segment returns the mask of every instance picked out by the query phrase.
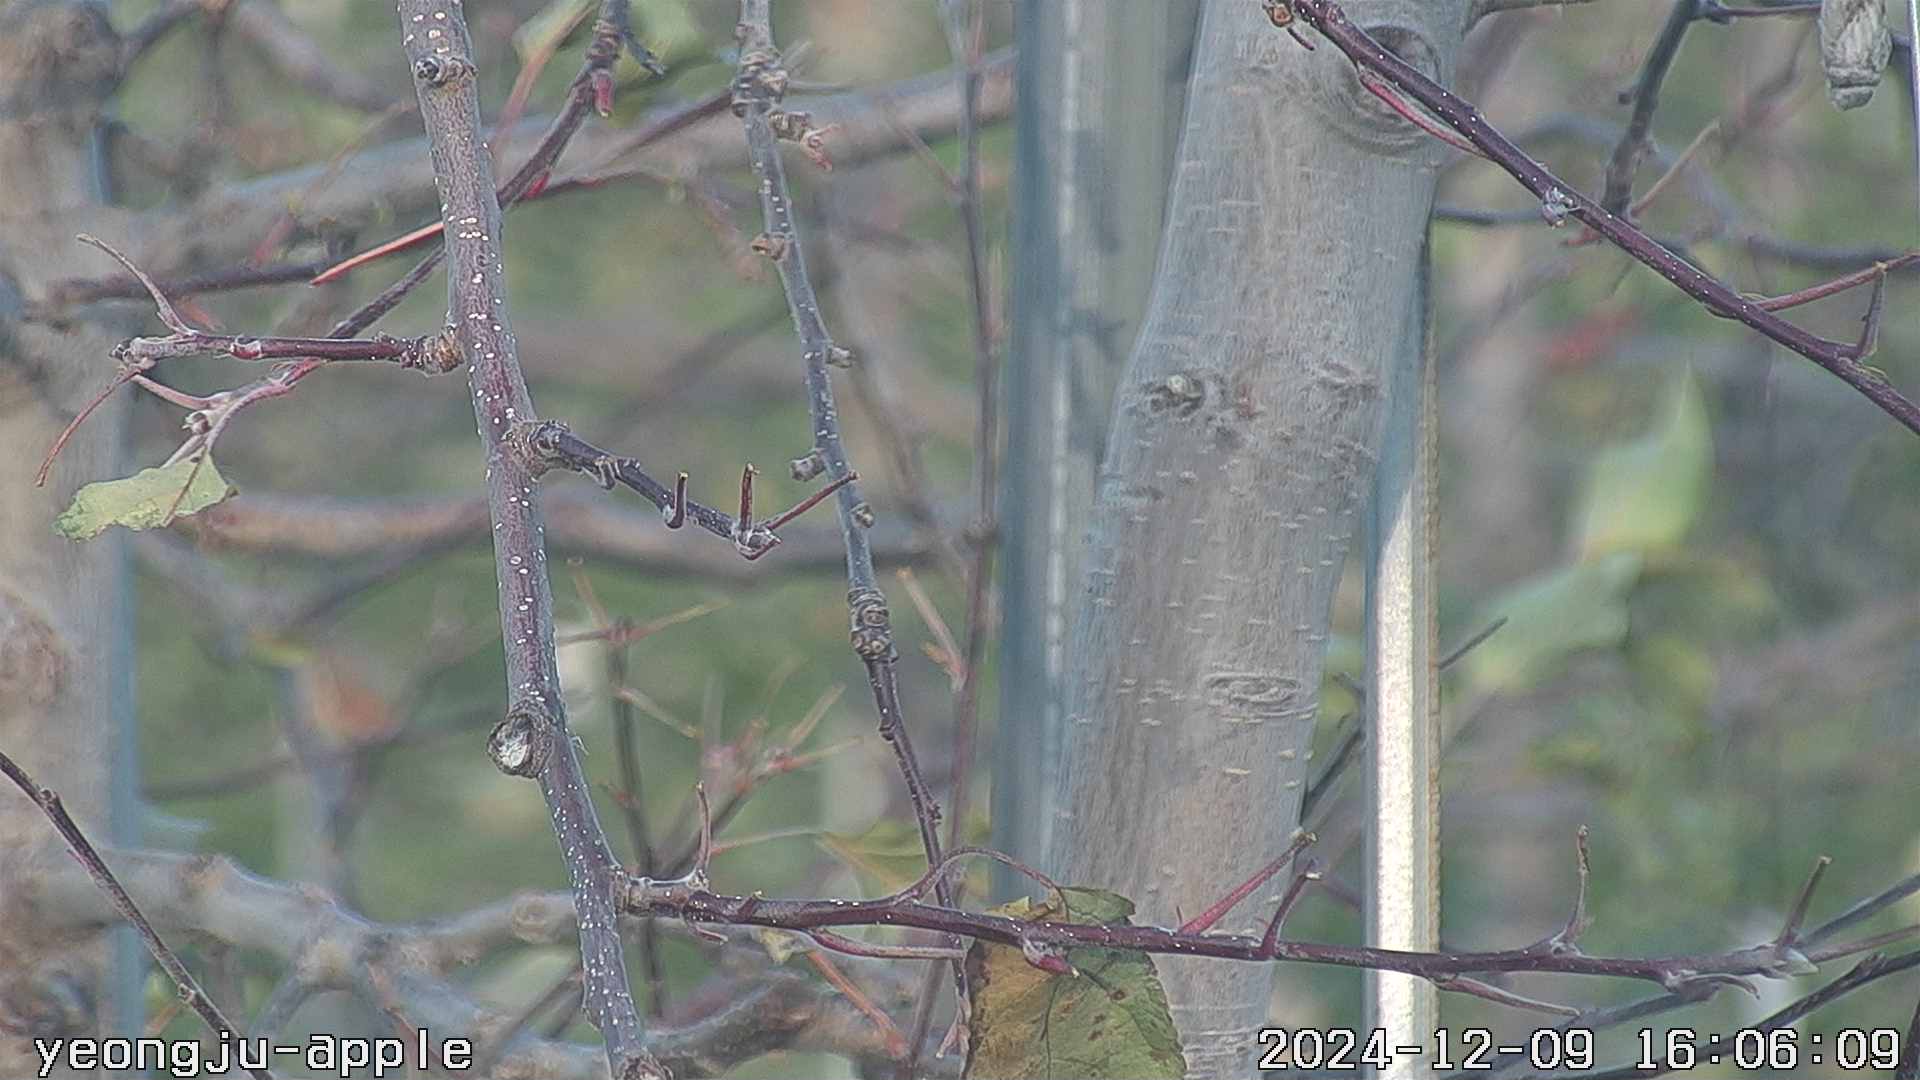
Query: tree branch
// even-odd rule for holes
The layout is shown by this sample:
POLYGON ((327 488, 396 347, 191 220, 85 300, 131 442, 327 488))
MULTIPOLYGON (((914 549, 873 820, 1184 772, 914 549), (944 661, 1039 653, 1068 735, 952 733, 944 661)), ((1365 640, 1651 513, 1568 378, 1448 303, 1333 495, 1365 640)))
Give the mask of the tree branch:
POLYGON ((1699 301, 1710 313, 1741 322, 1832 373, 1913 432, 1920 435, 1920 407, 1893 387, 1883 374, 1863 362, 1873 342, 1844 343, 1821 338, 1786 321, 1697 268, 1637 227, 1555 176, 1486 121, 1477 109, 1400 59, 1353 23, 1335 0, 1268 0, 1268 9, 1277 25, 1291 24, 1296 13, 1342 51, 1355 65, 1372 72, 1413 98, 1463 136, 1540 199, 1548 223, 1577 219, 1699 301))
POLYGON ((1605 188, 1599 204, 1608 214, 1625 215, 1631 198, 1633 178, 1647 147, 1647 136, 1658 101, 1660 88, 1698 9, 1697 0, 1675 0, 1675 4, 1647 56, 1632 94, 1633 111, 1625 131, 1613 151, 1605 176, 1605 188))
MULTIPOLYGON (((153 215, 153 232, 140 246, 140 250, 193 252, 211 262, 236 262, 250 256, 254 238, 265 233, 327 168, 322 163, 210 188, 182 211, 153 215)), ((959 120, 950 72, 937 72, 875 87, 809 99, 809 109, 818 124, 836 126, 835 152, 844 164, 896 152, 905 145, 901 126, 928 138, 953 132, 959 120)), ((414 213, 433 204, 433 180, 419 140, 403 140, 369 149, 357 157, 353 168, 300 204, 302 222, 329 222, 337 229, 352 230, 390 213, 414 213)), ((670 172, 689 173, 737 164, 740 158, 739 128, 729 117, 712 117, 693 124, 645 152, 647 160, 670 172)), ((623 161, 633 150, 634 131, 594 127, 584 130, 571 147, 582 163, 579 174, 608 179, 629 168, 623 161)), ((997 122, 1009 116, 1012 99, 1012 54, 1000 53, 987 58, 982 65, 981 123, 997 122)), ((551 117, 525 119, 508 133, 516 146, 535 141, 554 124, 551 117)), ((640 123, 643 128, 679 113, 679 105, 650 111, 640 123)), ((160 267, 165 277, 180 268, 160 267)))
POLYGON ((536 417, 521 370, 507 309, 500 208, 480 127, 476 72, 462 9, 456 0, 401 0, 399 11, 404 48, 414 77, 445 222, 449 272, 448 320, 467 356, 474 410, 487 459, 487 495, 494 542, 508 687, 508 713, 488 744, 497 765, 514 774, 538 777, 570 879, 579 923, 586 1014, 605 1040, 607 1057, 616 1080, 666 1078, 667 1072, 645 1046, 645 1032, 631 996, 613 906, 614 890, 624 875, 599 824, 566 720, 555 658, 553 614, 541 516, 532 497, 538 470, 523 435, 536 417))
MULTIPOLYGON (((254 877, 226 858, 145 851, 111 852, 129 894, 159 928, 185 931, 269 955, 298 972, 291 997, 344 989, 373 1001, 376 984, 386 985, 418 1026, 471 1038, 482 1052, 513 1028, 519 1012, 475 1000, 450 974, 508 946, 558 946, 578 934, 573 899, 565 892, 525 892, 464 912, 417 924, 383 924, 366 919, 313 888, 254 877)), ((723 995, 728 1004, 706 1014, 653 1028, 650 1045, 676 1076, 716 1075, 773 1049, 828 1052, 876 1067, 895 1060, 883 1033, 861 1012, 830 989, 767 965, 763 949, 743 944, 735 950, 752 964, 723 995)), ((116 910, 77 863, 63 860, 23 886, 42 925, 55 932, 94 928, 114 920, 116 910)), ((498 1048, 497 1073, 539 1080, 607 1080, 604 1056, 597 1050, 520 1033, 498 1048)), ((886 997, 896 1002, 905 996, 904 980, 894 980, 886 997)))
MULTIPOLYGON (((136 929, 151 956, 168 975, 182 1001, 192 1008, 218 1039, 245 1038, 245 1031, 226 1017, 159 934, 69 814, 57 793, 39 785, 5 753, 0 751, 0 771, 41 807, 72 854, 119 915, 136 929)), ((248 1072, 262 1080, 272 1080, 266 1068, 248 1068, 248 1072)))
MULTIPOLYGON (((841 437, 828 365, 851 363, 851 352, 835 344, 826 328, 810 278, 779 145, 780 137, 803 139, 817 130, 808 114, 789 112, 780 108, 788 78, 772 35, 770 0, 741 0, 737 33, 741 48, 739 70, 733 85, 733 111, 744 123, 750 161, 759 185, 765 229, 755 244, 776 263, 801 346, 805 384, 813 431, 811 450, 833 480, 853 473, 841 437)), ((892 749, 904 779, 930 867, 942 864, 938 804, 923 776, 902 713, 897 682, 897 657, 885 596, 876 583, 868 531, 874 516, 853 482, 839 489, 837 505, 846 553, 853 649, 864 663, 879 719, 879 733, 892 749)), ((941 876, 935 887, 942 904, 952 904, 952 889, 941 876)), ((965 972, 957 961, 952 965, 956 984, 964 990, 965 972)))

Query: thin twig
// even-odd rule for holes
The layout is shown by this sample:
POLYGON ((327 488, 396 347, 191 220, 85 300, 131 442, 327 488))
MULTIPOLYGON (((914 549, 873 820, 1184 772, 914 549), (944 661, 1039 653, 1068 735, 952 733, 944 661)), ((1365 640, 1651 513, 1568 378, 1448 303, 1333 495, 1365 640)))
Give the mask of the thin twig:
MULTIPOLYGON (((608 697, 622 788, 618 802, 627 820, 630 846, 635 853, 637 872, 650 877, 658 874, 658 852, 647 825, 642 774, 637 746, 638 726, 634 703, 627 697, 616 693, 608 697)), ((641 966, 648 983, 647 1012, 654 1018, 664 1016, 668 1003, 664 966, 660 953, 657 924, 649 918, 641 923, 639 942, 641 966)), ((619 634, 606 641, 604 656, 609 687, 620 688, 627 686, 630 638, 619 634)), ((611 628, 625 631, 632 627, 631 621, 623 617, 611 628)))
POLYGON ((1696 17, 1699 0, 1675 0, 1674 6, 1649 51, 1631 96, 1633 110, 1626 129, 1611 155, 1599 204, 1608 214, 1623 215, 1627 212, 1634 175, 1648 144, 1647 137, 1658 102, 1660 89, 1685 36, 1696 17))
MULTIPOLYGON (((1793 1001, 1758 1021, 1743 1027, 1743 1031, 1750 1030, 1761 1034, 1787 1027, 1829 1003, 1881 979, 1920 966, 1920 952, 1912 952, 1892 958, 1876 955, 1867 957, 1841 977, 1793 1001)), ((1582 1074, 1594 1080, 1628 1080, 1632 1078, 1661 1076, 1689 1066, 1669 1060, 1647 1068, 1636 1063, 1582 1074)), ((1701 1043, 1694 1054, 1697 1059, 1712 1060, 1734 1052, 1734 1036, 1720 1035, 1701 1043)))
MULTIPOLYGON (((770 0, 742 0, 736 31, 741 47, 739 69, 732 88, 732 109, 743 120, 750 160, 759 184, 765 230, 761 240, 776 264, 800 341, 813 437, 810 445, 834 480, 853 474, 841 437, 828 363, 850 360, 850 353, 834 343, 823 322, 820 305, 808 274, 791 192, 780 152, 778 130, 803 139, 810 130, 805 120, 779 108, 788 79, 772 34, 770 0)), ((877 585, 867 531, 873 514, 851 481, 838 491, 838 508, 847 555, 853 647, 865 665, 879 718, 879 732, 893 750, 906 785, 930 866, 940 864, 939 807, 921 772, 901 711, 896 672, 897 656, 884 595, 877 585)), ((953 966, 955 984, 964 988, 965 972, 957 961, 953 966)), ((941 903, 951 903, 951 890, 943 881, 938 888, 941 903)))
POLYGON ((742 516, 738 518, 686 498, 688 475, 681 472, 671 490, 648 474, 636 459, 616 456, 576 437, 559 421, 547 421, 520 428, 517 437, 524 443, 529 459, 543 469, 556 465, 592 477, 605 489, 621 484, 655 504, 668 528, 678 528, 689 520, 713 535, 730 540, 739 554, 750 561, 758 560, 782 542, 777 531, 830 495, 857 480, 857 474, 846 473, 802 499, 794 506, 758 524, 751 519, 752 466, 742 473, 742 516))
POLYGON ((869 1019, 882 1034, 889 1046, 897 1056, 905 1056, 908 1044, 905 1037, 889 1015, 882 1009, 826 956, 818 952, 808 952, 805 958, 825 980, 832 985, 869 1019))
POLYGON ((565 1002, 577 1009, 582 981, 581 969, 577 960, 569 965, 568 970, 545 991, 531 1000, 495 1034, 472 1061, 472 1073, 481 1076, 489 1075, 514 1039, 529 1027, 540 1015, 556 1005, 565 1002))
MULTIPOLYGON (((603 0, 602 13, 586 51, 582 69, 569 88, 565 104, 516 173, 493 194, 498 205, 509 208, 542 182, 596 103, 596 79, 609 76, 621 46, 616 20, 606 16, 615 9, 624 9, 626 0, 603 0)), ((407 274, 337 324, 329 336, 346 337, 354 336, 386 315, 446 257, 445 245, 424 256, 407 274)), ((332 276, 324 272, 312 282, 318 285, 332 276)), ((451 226, 452 218, 442 218, 441 228, 451 226)), ((421 24, 422 35, 432 30, 421 24)))
MULTIPOLYGON (((171 980, 180 999, 192 1007, 218 1039, 245 1038, 243 1030, 224 1015, 179 958, 163 940, 68 813, 57 793, 41 786, 8 755, 0 751, 0 771, 40 806, 71 852, 120 915, 135 928, 151 956, 171 980)), ((271 1074, 264 1068, 248 1068, 248 1072, 261 1080, 271 1080, 271 1074)))
MULTIPOLYGON (((326 268, 334 260, 320 259, 259 266, 248 264, 160 281, 157 286, 168 295, 186 297, 204 293, 245 289, 304 281, 326 268)), ((125 277, 79 278, 56 281, 47 287, 44 298, 30 313, 37 317, 47 317, 51 312, 68 306, 100 300, 141 298, 149 295, 143 283, 130 275, 125 277)))

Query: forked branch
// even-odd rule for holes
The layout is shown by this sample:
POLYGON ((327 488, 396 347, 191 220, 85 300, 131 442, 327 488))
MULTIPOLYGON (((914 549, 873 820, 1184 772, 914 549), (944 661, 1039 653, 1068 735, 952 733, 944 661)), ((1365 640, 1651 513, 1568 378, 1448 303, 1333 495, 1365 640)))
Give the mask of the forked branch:
POLYGON ((1889 383, 1885 375, 1863 361, 1872 352, 1874 319, 1856 342, 1829 341, 1796 326, 1688 262, 1621 215, 1612 212, 1548 170, 1489 123, 1476 108, 1398 57, 1352 22, 1337 0, 1266 0, 1270 17, 1277 26, 1292 28, 1296 15, 1340 49, 1357 67, 1389 83, 1440 119, 1541 201, 1541 213, 1551 225, 1569 218, 1578 220, 1695 298, 1711 313, 1739 321, 1829 371, 1916 434, 1920 434, 1920 407, 1889 383))

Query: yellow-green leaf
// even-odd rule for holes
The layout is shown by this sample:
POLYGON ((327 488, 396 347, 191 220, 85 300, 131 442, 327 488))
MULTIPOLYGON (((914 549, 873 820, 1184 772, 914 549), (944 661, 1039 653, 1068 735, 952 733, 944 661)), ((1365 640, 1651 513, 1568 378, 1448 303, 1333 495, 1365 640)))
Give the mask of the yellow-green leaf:
POLYGON ((1600 451, 1589 468, 1577 518, 1578 549, 1583 560, 1618 551, 1655 553, 1678 548, 1699 515, 1706 497, 1712 469, 1712 450, 1708 415, 1696 380, 1690 371, 1683 371, 1672 381, 1662 413, 1643 437, 1600 451))
POLYGON ((1568 657, 1583 649, 1618 646, 1628 630, 1627 597, 1639 574, 1643 560, 1636 553, 1620 552, 1549 573, 1525 582, 1490 603, 1471 625, 1482 625, 1504 615, 1509 622, 1467 656, 1465 662, 1467 678, 1477 692, 1522 690, 1553 674, 1568 657))
POLYGON ((54 523, 57 531, 72 540, 90 539, 115 524, 131 529, 149 529, 165 525, 170 518, 190 515, 225 500, 237 491, 220 474, 210 457, 198 462, 188 458, 160 468, 149 468, 127 478, 88 484, 77 491, 71 504, 54 523))
POLYGON ((887 817, 879 820, 862 835, 826 833, 816 841, 831 854, 845 863, 860 877, 864 887, 878 891, 897 890, 919 879, 927 869, 925 850, 916 825, 912 822, 898 817, 887 817))
MULTIPOLYGON (((1148 954, 1096 948, 1071 948, 1063 957, 1072 970, 1062 974, 1036 967, 1018 947, 975 942, 967 955, 971 1009, 969 1054, 963 1075, 969 1080, 1032 1080, 1104 1076, 1176 1080, 1186 1074, 1183 1050, 1151 958, 1148 954)), ((1023 898, 989 912, 1027 921, 1125 925, 1135 908, 1129 900, 1107 891, 1065 888, 1068 909, 1063 913, 1055 896, 1037 904, 1023 898)))

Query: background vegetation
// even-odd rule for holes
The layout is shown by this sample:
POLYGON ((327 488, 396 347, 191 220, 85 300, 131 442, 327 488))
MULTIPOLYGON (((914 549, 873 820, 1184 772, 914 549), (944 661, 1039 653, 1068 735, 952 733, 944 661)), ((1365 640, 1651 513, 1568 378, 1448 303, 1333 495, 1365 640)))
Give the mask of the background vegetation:
MULTIPOLYGON (((1715 952, 1772 935, 1817 855, 1836 858, 1820 896, 1830 907, 1920 868, 1909 779, 1920 760, 1920 444, 1831 378, 1695 304, 1606 245, 1575 246, 1529 211, 1507 226, 1438 222, 1434 239, 1443 459, 1443 640, 1457 641, 1499 615, 1510 621, 1450 675, 1446 708, 1444 938, 1476 949, 1535 940, 1563 922, 1574 891, 1573 832, 1592 826, 1591 952, 1715 952)), ((471 547, 413 564, 293 638, 235 632, 181 576, 143 558, 137 631, 142 773, 156 812, 149 839, 230 854, 263 875, 322 882, 374 919, 410 920, 562 880, 541 805, 478 752, 502 678, 489 560, 471 547), (331 752, 319 779, 287 763, 289 725, 307 725, 331 752)), ((508 219, 508 277, 530 382, 544 413, 666 475, 686 468, 696 498, 725 506, 742 462, 759 464, 773 505, 803 492, 784 472, 807 434, 798 365, 777 283, 743 249, 755 221, 744 167, 605 187, 524 206, 508 219)), ((642 693, 646 816, 680 848, 693 779, 723 786, 737 765, 724 748, 759 723, 785 729, 830 700, 805 749, 838 748, 814 766, 768 780, 724 832, 714 876, 722 889, 844 896, 900 885, 920 867, 897 776, 872 731, 859 670, 846 648, 844 586, 835 566, 794 566, 779 552, 726 582, 586 556, 555 570, 562 629, 591 630, 596 608, 640 622, 702 611, 632 646, 625 685, 642 693)), ((1653 137, 1668 163, 1710 124, 1719 126, 1645 217, 1716 273, 1755 293, 1783 293, 1908 247, 1914 235, 1910 90, 1891 74, 1870 107, 1841 115, 1824 100, 1810 18, 1696 25, 1668 82, 1653 137)), ((905 147, 897 155, 800 179, 827 234, 833 323, 896 402, 883 413, 851 394, 844 428, 878 513, 900 521, 907 501, 877 414, 919 439, 932 503, 963 524, 972 412, 970 318, 958 226, 937 169, 905 147)), ((461 384, 343 366, 244 416, 222 443, 222 469, 243 491, 350 497, 472 494, 479 466, 461 384)), ((1587 190, 1598 189, 1629 85, 1667 5, 1604 0, 1496 15, 1476 29, 1457 83, 1497 124, 1587 190)), ((322 160, 369 133, 370 117, 289 88, 243 45, 195 30, 157 47, 120 98, 126 128, 182 166, 171 187, 130 182, 125 200, 158 203, 206 181, 322 160)), ((804 79, 857 85, 945 68, 949 58, 933 4, 816 0, 781 7, 787 38, 811 40, 804 79)), ((731 5, 653 0, 639 21, 674 67, 668 79, 623 86, 617 125, 651 105, 720 89, 731 73, 731 5)), ((393 101, 411 97, 385 5, 305 0, 285 13, 393 101)), ((398 272, 375 268, 326 289, 295 287, 205 298, 204 310, 229 328, 311 333, 398 272)), ((616 847, 624 844, 605 648, 591 642, 562 649, 571 709, 616 847)), ((506 99, 544 5, 510 0, 472 12, 489 111, 506 99)), ((1277 975, 1274 1017, 1295 1027, 1357 1021, 1357 974, 1287 968, 1277 975)), ((948 778, 947 677, 935 660, 908 657, 905 696, 936 786, 948 778)), ((502 1004, 527 1002, 569 968, 572 947, 523 950, 472 975, 502 1004)), ((1439 150, 1446 208, 1533 210, 1498 171, 1439 150)), ((1899 385, 1920 385, 1912 278, 1893 279, 1878 362, 1899 385)), ((1005 296, 1010 132, 996 124, 985 138, 985 199, 998 291, 1005 296)), ((289 595, 340 566, 206 550, 238 582, 289 595)), ((1894 979, 1823 1014, 1812 1029, 1905 1025, 1914 985, 1894 979)), ((1303 936, 1356 938, 1339 865, 1291 926, 1303 936)), ((1787 979, 1683 1015, 1697 1031, 1723 1030, 1801 992, 1787 979)), ((177 442, 178 409, 144 397, 135 409, 136 459, 157 463, 177 442)), ((1449 996, 1447 1024, 1524 1033, 1534 1017, 1449 996)), ((673 998, 685 1001, 705 970, 699 945, 670 933, 664 951, 673 998)), ((1798 319, 1827 336, 1852 337, 1865 291, 1804 308, 1798 319)), ((397 335, 437 328, 443 292, 430 282, 383 325, 397 335)), ((948 622, 960 626, 963 594, 940 560, 920 560, 918 579, 948 622)), ((1351 573, 1331 668, 1356 669, 1360 595, 1351 573)), ((1358 809, 1350 791, 1328 802, 1322 844, 1353 851, 1358 809)), ((233 382, 230 362, 170 366, 172 384, 201 393, 233 382)), ((938 638, 889 579, 903 651, 938 638)), ((567 51, 533 84, 530 112, 554 100, 575 68, 567 51)), ((1336 681, 1328 685, 1322 745, 1333 746, 1353 702, 1336 681)), ((748 1066, 757 1075, 829 1075, 833 1063, 789 1058, 748 1066)), ((272 972, 230 960, 250 1006, 272 990, 272 972)), ((293 1031, 338 1024, 325 1000, 296 1017, 293 1031)), ((993 44, 1008 43, 1011 5, 990 4, 993 44)), ((1516 991, 1558 999, 1566 986, 1521 979, 1516 991)))

